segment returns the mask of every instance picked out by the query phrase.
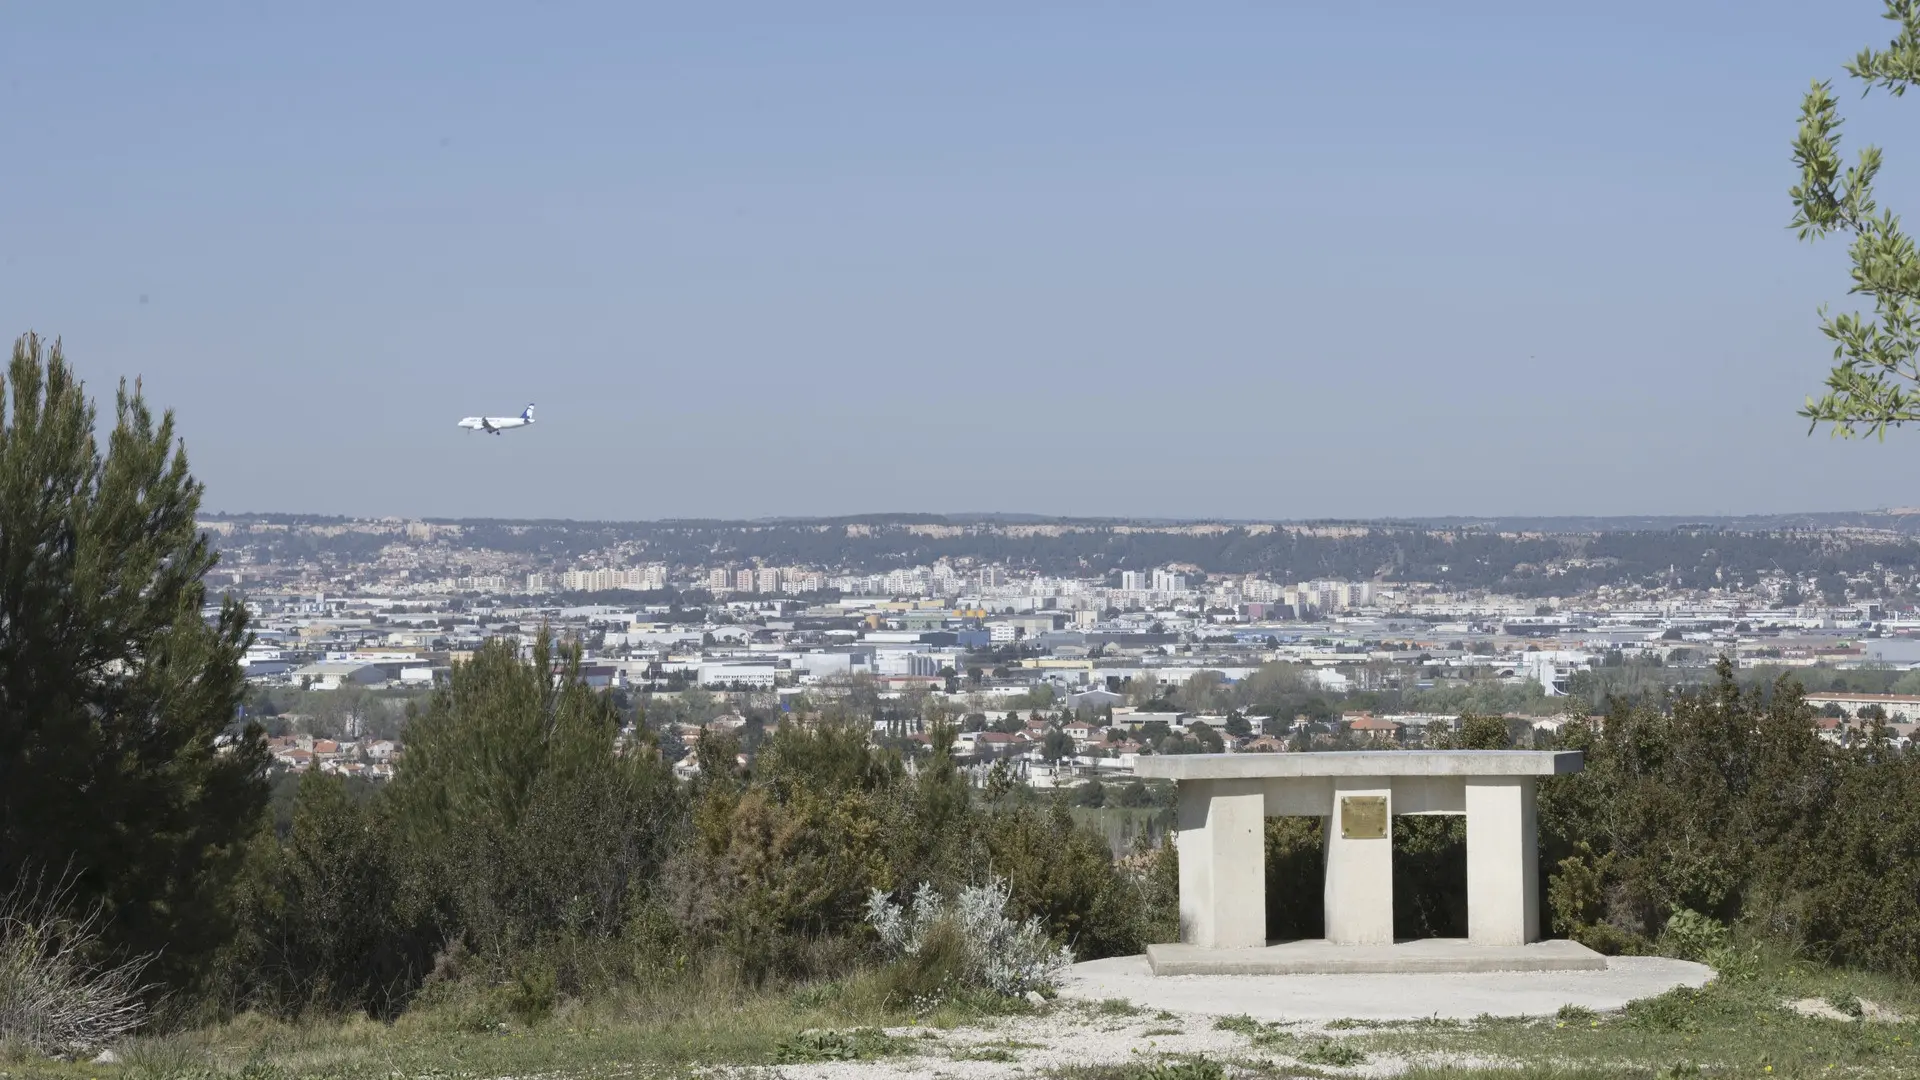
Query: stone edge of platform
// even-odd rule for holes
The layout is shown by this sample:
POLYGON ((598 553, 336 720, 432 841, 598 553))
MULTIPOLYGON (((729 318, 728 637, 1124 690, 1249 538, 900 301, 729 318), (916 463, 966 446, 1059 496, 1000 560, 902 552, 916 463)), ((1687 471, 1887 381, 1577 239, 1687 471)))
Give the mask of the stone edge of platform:
POLYGON ((1257 950, 1221 950, 1221 956, 1194 955, 1210 951, 1150 944, 1145 953, 1150 972, 1156 976, 1212 975, 1415 974, 1546 973, 1601 971, 1608 969, 1607 957, 1583 947, 1533 955, 1445 956, 1403 956, 1307 957, 1293 958, 1251 955, 1257 950))

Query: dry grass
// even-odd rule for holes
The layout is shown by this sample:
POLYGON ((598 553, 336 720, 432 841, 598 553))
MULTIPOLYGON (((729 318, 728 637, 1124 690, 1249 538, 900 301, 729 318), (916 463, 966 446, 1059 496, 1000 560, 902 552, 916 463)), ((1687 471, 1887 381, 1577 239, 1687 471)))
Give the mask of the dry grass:
POLYGON ((256 1080, 318 1076, 356 1078, 434 1077, 690 1075, 698 1066, 714 1064, 773 1064, 792 1059, 820 1039, 802 1032, 841 1032, 853 1058, 912 1053, 914 1040, 875 1038, 869 1029, 885 1025, 956 1026, 982 1015, 964 1006, 950 1006, 917 1018, 887 1007, 887 982, 876 974, 791 990, 755 989, 718 970, 628 990, 589 1002, 564 1000, 537 1023, 514 1018, 506 991, 463 990, 420 1005, 390 1025, 358 1017, 283 1021, 255 1015, 175 1034, 134 1039, 122 1048, 123 1062, 111 1067, 55 1062, 18 1054, 0 1069, 0 1080, 59 1077, 213 1080, 229 1077, 256 1080))
POLYGON ((71 878, 25 877, 0 900, 0 1042, 44 1055, 81 1055, 116 1042, 148 1019, 142 975, 150 958, 140 957, 117 963, 98 962, 105 916, 102 908, 79 909, 74 899, 71 878))

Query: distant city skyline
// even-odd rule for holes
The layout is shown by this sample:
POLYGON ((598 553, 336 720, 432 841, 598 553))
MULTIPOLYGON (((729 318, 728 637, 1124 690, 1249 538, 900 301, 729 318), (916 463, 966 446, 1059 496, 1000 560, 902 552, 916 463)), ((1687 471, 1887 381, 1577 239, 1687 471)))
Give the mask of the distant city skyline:
POLYGON ((1920 505, 1920 432, 1859 445, 1813 435, 1793 412, 1826 374, 1817 307, 1849 310, 1844 247, 1800 244, 1788 230, 1789 141, 1808 80, 1833 77, 1848 105, 1848 143, 1886 146, 1880 201, 1897 212, 1920 205, 1910 102, 1855 98, 1839 64, 1889 34, 1878 4, 1669 5, 1637 0, 1590 11, 1478 0, 1439 10, 1400 5, 1078 11, 986 4, 948 15, 856 4, 670 10, 559 1, 523 10, 439 3, 240 11, 204 3, 112 12, 60 4, 9 12, 0 42, 0 134, 15 150, 0 248, 0 330, 55 335, 106 410, 117 379, 143 377, 150 402, 175 409, 209 511, 618 520, 963 512, 1244 521, 1550 515, 1736 515, 1920 505), (540 425, 500 440, 456 431, 463 415, 511 415, 537 400, 540 425))

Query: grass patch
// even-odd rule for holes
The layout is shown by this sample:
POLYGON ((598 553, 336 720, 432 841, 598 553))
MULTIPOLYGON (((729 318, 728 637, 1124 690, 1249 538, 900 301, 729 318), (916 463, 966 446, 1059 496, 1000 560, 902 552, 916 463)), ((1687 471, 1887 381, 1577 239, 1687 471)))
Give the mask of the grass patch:
POLYGON ((1043 1044, 1010 1039, 993 1042, 982 1043, 961 1049, 952 1055, 954 1060, 973 1061, 1013 1062, 1018 1060, 1017 1051, 1026 1050, 1045 1049, 1043 1044))
POLYGON ((1305 1064, 1339 1067, 1347 1067, 1365 1063, 1368 1059, 1367 1052, 1339 1040, 1321 1040, 1295 1052, 1293 1056, 1305 1064))
POLYGON ((1433 1076, 1749 1076, 1920 1075, 1920 1025, 1848 1023, 1796 1014, 1785 1003, 1812 998, 1841 1009, 1836 1000, 1876 1003, 1912 1018, 1920 986, 1886 976, 1833 969, 1760 948, 1747 948, 1735 969, 1701 989, 1682 988, 1633 1003, 1621 1012, 1602 1013, 1573 1006, 1541 1019, 1481 1019, 1461 1026, 1381 1027, 1342 1040, 1369 1053, 1422 1059, 1471 1058, 1500 1063, 1500 1069, 1433 1071, 1433 1076))
POLYGON ((776 1062, 784 1064, 868 1060, 910 1052, 912 1045, 909 1040, 891 1038, 877 1028, 862 1028, 849 1031, 814 1029, 799 1032, 776 1043, 773 1057, 776 1062))
POLYGON ((1570 1004, 1561 1006, 1555 1014, 1555 1019, 1563 1023, 1576 1024, 1585 1024, 1597 1019, 1597 1015, 1592 1009, 1570 1004))
POLYGON ((1218 1018, 1213 1028, 1246 1036, 1256 1048, 1272 1050, 1292 1047, 1297 1039, 1293 1034, 1283 1029, 1283 1025, 1275 1023, 1265 1023, 1243 1014, 1218 1018))
POLYGON ((1188 1059, 1133 1063, 1121 1066, 1087 1067, 1055 1071, 1047 1075, 1063 1080, 1226 1080, 1226 1069, 1221 1063, 1202 1057, 1188 1059))
POLYGON ((1095 1015, 1106 1016, 1130 1017, 1142 1014, 1145 1010, 1125 999, 1117 998, 1110 998, 1098 1002, 1094 1008, 1095 1015))

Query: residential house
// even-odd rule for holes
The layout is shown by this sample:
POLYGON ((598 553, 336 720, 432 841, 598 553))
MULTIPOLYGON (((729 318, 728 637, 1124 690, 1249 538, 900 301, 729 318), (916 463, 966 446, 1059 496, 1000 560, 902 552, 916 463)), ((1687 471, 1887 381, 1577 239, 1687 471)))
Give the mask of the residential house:
POLYGON ((1399 722, 1385 717, 1376 717, 1368 712, 1343 714, 1342 721, 1348 731, 1357 738, 1378 743, 1391 743, 1399 740, 1403 727, 1399 722))

